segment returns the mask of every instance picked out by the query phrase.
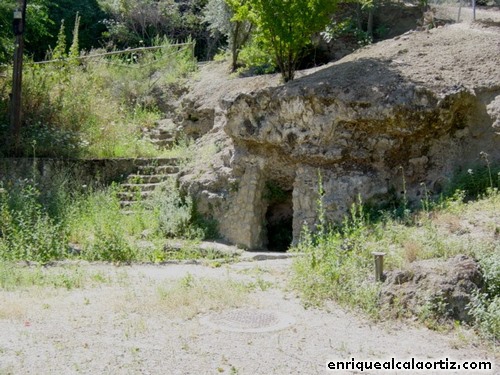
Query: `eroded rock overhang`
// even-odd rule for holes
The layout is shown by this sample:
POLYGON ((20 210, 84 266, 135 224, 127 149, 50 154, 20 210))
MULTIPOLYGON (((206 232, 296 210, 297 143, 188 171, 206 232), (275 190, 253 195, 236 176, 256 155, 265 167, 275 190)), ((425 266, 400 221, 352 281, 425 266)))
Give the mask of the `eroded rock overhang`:
POLYGON ((379 203, 404 196, 417 202, 426 194, 438 194, 457 169, 470 167, 481 163, 480 152, 487 153, 491 163, 500 160, 500 67, 496 50, 500 44, 500 33, 473 29, 464 30, 463 26, 452 26, 425 33, 416 33, 380 43, 285 85, 230 96, 223 100, 213 132, 223 129, 232 145, 222 167, 214 169, 208 184, 198 184, 199 196, 208 197, 200 203, 219 221, 221 234, 228 241, 249 248, 261 248, 271 245, 279 219, 289 224, 290 238, 297 242, 304 224, 313 227, 317 221, 319 197, 329 219, 340 220, 359 197, 365 202, 379 203), (491 48, 484 48, 485 39, 491 48))
POLYGON ((472 89, 461 85, 452 85, 436 90, 406 79, 386 62, 373 59, 362 59, 334 66, 285 86, 242 95, 223 104, 225 116, 225 131, 234 141, 235 155, 231 166, 241 174, 240 191, 234 204, 249 207, 228 218, 230 222, 237 223, 238 231, 233 231, 230 224, 222 226, 231 241, 253 248, 265 247, 273 233, 266 233, 266 216, 270 203, 266 199, 266 184, 276 184, 285 192, 291 192, 291 203, 293 240, 297 241, 304 225, 313 226, 316 222, 321 179, 322 183, 322 203, 329 219, 340 220, 359 197, 364 201, 379 203, 404 195, 415 202, 425 194, 439 194, 449 177, 459 168, 479 163, 480 152, 486 152, 492 161, 500 158, 498 119, 491 115, 493 103, 500 92, 497 88, 472 89), (370 74, 369 80, 359 72, 370 74), (241 233, 247 234, 243 239, 241 233))

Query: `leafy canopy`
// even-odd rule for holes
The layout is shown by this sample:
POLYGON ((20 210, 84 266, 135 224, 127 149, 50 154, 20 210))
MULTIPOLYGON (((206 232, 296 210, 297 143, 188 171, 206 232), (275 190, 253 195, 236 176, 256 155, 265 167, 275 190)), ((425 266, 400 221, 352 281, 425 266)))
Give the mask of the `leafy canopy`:
POLYGON ((281 71, 284 80, 288 81, 294 79, 294 73, 304 48, 311 42, 311 37, 314 33, 322 31, 330 21, 330 17, 335 8, 337 0, 247 0, 238 6, 234 6, 235 0, 226 0, 237 9, 234 20, 247 19, 256 25, 258 37, 265 43, 273 54, 277 64, 281 71))

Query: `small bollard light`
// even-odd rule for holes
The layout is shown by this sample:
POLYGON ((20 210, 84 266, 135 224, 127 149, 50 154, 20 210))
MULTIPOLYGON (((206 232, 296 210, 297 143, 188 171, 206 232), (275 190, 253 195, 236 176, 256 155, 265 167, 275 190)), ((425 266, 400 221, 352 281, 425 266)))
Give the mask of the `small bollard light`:
POLYGON ((382 252, 372 252, 373 257, 374 255, 375 265, 375 278, 376 282, 378 282, 382 281, 383 271, 383 260, 386 253, 382 252))

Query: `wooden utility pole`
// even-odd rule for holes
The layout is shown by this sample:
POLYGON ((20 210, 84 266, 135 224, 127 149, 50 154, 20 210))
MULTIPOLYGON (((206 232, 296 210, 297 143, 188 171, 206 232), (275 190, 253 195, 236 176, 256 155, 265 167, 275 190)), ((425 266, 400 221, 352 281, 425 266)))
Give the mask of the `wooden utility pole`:
POLYGON ((25 24, 27 0, 18 0, 18 8, 14 11, 13 30, 15 37, 15 46, 13 68, 12 96, 11 101, 11 120, 12 142, 13 150, 16 154, 19 150, 20 140, 20 136, 22 113, 21 109, 22 91, 22 74, 23 56, 24 40, 23 36, 25 29, 25 24))

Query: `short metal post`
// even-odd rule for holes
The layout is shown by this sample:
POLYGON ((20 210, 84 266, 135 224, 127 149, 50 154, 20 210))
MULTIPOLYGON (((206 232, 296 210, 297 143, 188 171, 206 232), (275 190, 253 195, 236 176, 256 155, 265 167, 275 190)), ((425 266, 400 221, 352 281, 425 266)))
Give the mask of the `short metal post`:
POLYGON ((375 265, 375 278, 376 282, 378 282, 382 281, 383 269, 383 260, 386 253, 382 252, 372 252, 373 257, 374 255, 375 265))

